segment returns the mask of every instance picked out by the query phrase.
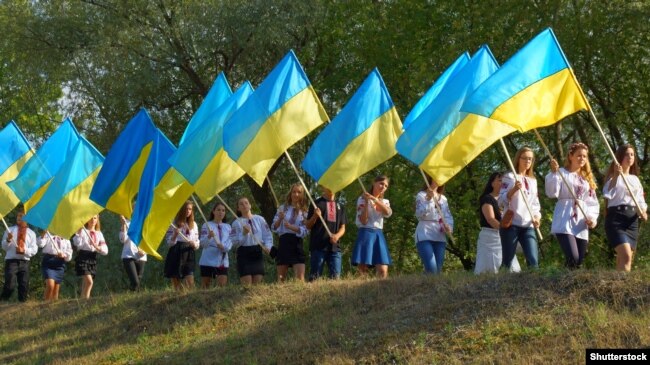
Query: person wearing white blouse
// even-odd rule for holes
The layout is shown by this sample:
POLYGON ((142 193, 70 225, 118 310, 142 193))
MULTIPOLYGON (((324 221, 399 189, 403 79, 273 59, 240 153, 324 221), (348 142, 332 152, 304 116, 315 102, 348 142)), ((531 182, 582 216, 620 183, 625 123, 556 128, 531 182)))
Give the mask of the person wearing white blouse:
POLYGON ((546 176, 545 183, 546 195, 550 198, 557 198, 553 216, 551 231, 557 238, 565 257, 565 265, 571 269, 579 268, 583 263, 587 249, 589 229, 595 228, 599 214, 599 203, 596 194, 596 186, 588 159, 588 147, 583 143, 574 143, 570 145, 564 168, 560 168, 558 163, 554 158, 550 162, 551 172, 546 176))
POLYGON ((446 241, 446 235, 452 233, 454 221, 450 211, 447 199, 443 194, 444 190, 444 186, 439 186, 434 182, 430 176, 426 176, 428 183, 416 196, 415 213, 418 220, 418 224, 415 231, 415 239, 417 250, 424 267, 426 273, 433 274, 437 274, 441 272, 445 257, 446 241))
POLYGON ((201 229, 200 238, 200 244, 202 248, 202 253, 199 263, 201 274, 201 288, 206 289, 211 287, 213 279, 216 279, 217 285, 224 287, 227 283, 229 264, 228 253, 232 246, 232 241, 230 240, 231 226, 224 222, 226 218, 226 208, 223 203, 217 202, 210 213, 208 222, 204 223, 201 229))
POLYGON ((237 247, 236 253, 237 261, 237 267, 240 278, 240 283, 244 285, 257 284, 261 283, 265 273, 264 268, 263 252, 269 253, 273 245, 273 237, 270 229, 267 223, 263 217, 252 213, 250 203, 246 197, 241 197, 237 203, 237 212, 239 216, 232 224, 231 239, 233 243, 233 247, 237 247))
POLYGON ((146 253, 136 245, 128 236, 128 230, 131 222, 123 216, 120 216, 121 222, 121 228, 119 234, 119 240, 123 245, 121 256, 124 268, 130 282, 130 291, 139 291, 147 258, 146 253))
POLYGON ((534 155, 532 149, 523 146, 517 152, 513 161, 517 175, 509 172, 502 176, 502 183, 498 201, 499 205, 504 207, 504 217, 501 222, 501 227, 499 231, 502 247, 502 266, 512 272, 512 266, 516 251, 517 243, 521 244, 528 268, 538 268, 538 242, 535 233, 535 228, 539 227, 541 216, 541 207, 538 196, 538 187, 534 172, 534 155), (512 216, 510 225, 504 225, 504 221, 507 221, 508 210, 512 216))
POLYGON ((71 260, 73 252, 70 240, 51 234, 44 230, 37 239, 37 244, 42 250, 43 255, 42 262, 42 273, 45 283, 44 300, 49 301, 58 300, 60 288, 60 284, 63 280, 64 276, 66 263, 71 260))
POLYGON ((24 211, 21 206, 16 214, 16 225, 11 227, 3 234, 2 241, 2 248, 6 251, 5 261, 4 284, 0 299, 8 301, 18 283, 18 298, 20 302, 26 301, 29 293, 30 258, 36 254, 38 249, 35 233, 31 230, 23 219, 24 211))
POLYGON ((303 238, 308 233, 305 224, 307 213, 307 207, 305 193, 301 184, 293 184, 286 198, 285 203, 278 208, 272 224, 272 229, 279 237, 279 245, 276 258, 278 282, 283 282, 286 278, 290 265, 293 269, 295 278, 300 281, 304 281, 305 273, 305 256, 303 244, 303 238))
POLYGON ((108 254, 108 248, 103 235, 100 229, 101 225, 98 215, 95 215, 85 224, 83 228, 79 229, 73 237, 72 243, 78 250, 75 262, 76 275, 82 277, 81 292, 81 297, 85 299, 89 299, 96 274, 97 266, 97 254, 105 256, 108 254))
POLYGON ((616 161, 611 163, 606 176, 603 191, 603 196, 606 200, 607 206, 605 221, 605 229, 609 244, 616 251, 616 270, 630 272, 634 254, 636 250, 639 228, 639 218, 647 222, 647 208, 642 185, 639 179, 640 169, 637 161, 634 147, 628 143, 619 147, 615 153, 616 161), (630 191, 626 186, 621 176, 623 174, 629 185, 630 191), (638 206, 639 214, 635 205, 635 199, 638 206))
POLYGON ((168 253, 165 259, 164 270, 165 277, 170 278, 173 286, 176 291, 194 288, 195 252, 200 245, 198 228, 194 219, 194 206, 191 200, 187 200, 179 211, 176 216, 166 235, 166 241, 169 247, 168 253))
POLYGON ((388 249, 388 245, 382 230, 384 218, 389 218, 392 214, 392 210, 388 199, 384 199, 384 194, 389 186, 389 178, 383 174, 374 179, 372 186, 367 190, 371 193, 365 192, 357 199, 357 212, 355 224, 359 227, 358 235, 353 248, 351 260, 351 264, 358 267, 359 273, 364 276, 367 274, 369 267, 374 266, 377 278, 386 278, 388 275, 388 268, 392 263, 391 257, 388 249))

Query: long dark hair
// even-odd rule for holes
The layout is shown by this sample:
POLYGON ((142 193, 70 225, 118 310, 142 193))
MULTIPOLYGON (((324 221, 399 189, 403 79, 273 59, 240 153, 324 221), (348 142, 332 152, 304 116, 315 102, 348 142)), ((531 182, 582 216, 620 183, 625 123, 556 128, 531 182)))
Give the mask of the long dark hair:
POLYGON ((479 198, 479 202, 482 197, 491 193, 493 189, 492 184, 494 181, 496 179, 503 176, 504 175, 500 172, 495 172, 490 175, 482 193, 481 194, 479 198))
MULTIPOLYGON (((213 207, 209 215, 209 221, 213 221, 215 217, 214 212, 214 210, 219 206, 223 206, 225 210, 226 208, 225 204, 221 202, 217 202, 213 207)), ((222 222, 226 222, 227 220, 227 209, 226 212, 222 221, 222 222)))
MULTIPOLYGON (((421 191, 427 191, 430 185, 431 186, 433 182, 433 181, 432 177, 425 173, 427 184, 424 184, 421 189, 421 191)), ((436 192, 439 194, 444 194, 444 185, 438 185, 436 189, 436 192)))
MULTIPOLYGON (((632 149, 635 154, 634 163, 630 166, 629 173, 638 176, 640 173, 640 168, 638 164, 638 157, 635 148, 630 144, 625 144, 618 147, 615 153, 616 160, 620 166, 625 156, 627 149, 632 149)), ((612 162, 609 167, 606 174, 605 180, 605 184, 616 175, 616 179, 612 180, 612 186, 616 186, 618 176, 617 173, 618 172, 617 168, 616 163, 612 162)))

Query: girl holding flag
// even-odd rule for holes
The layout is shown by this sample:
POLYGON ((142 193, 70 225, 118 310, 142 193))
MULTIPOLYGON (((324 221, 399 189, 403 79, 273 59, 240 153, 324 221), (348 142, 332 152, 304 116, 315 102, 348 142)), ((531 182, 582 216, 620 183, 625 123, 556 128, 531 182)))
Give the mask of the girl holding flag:
POLYGON ((285 280, 290 265, 292 267, 297 280, 304 281, 305 271, 305 256, 303 244, 303 238, 308 233, 305 224, 307 213, 307 207, 305 193, 301 184, 297 183, 292 185, 290 190, 286 197, 285 203, 279 207, 272 223, 272 230, 279 235, 279 245, 276 259, 278 280, 281 282, 285 280))
POLYGON ((418 220, 418 224, 415 232, 415 239, 418 252, 426 273, 433 274, 437 274, 441 272, 445 257, 446 241, 446 234, 451 234, 453 230, 453 218, 450 211, 447 199, 443 194, 444 190, 444 186, 438 186, 430 176, 426 175, 427 183, 416 196, 415 213, 418 220))
POLYGON ((175 290, 180 290, 184 287, 190 289, 194 287, 195 250, 199 248, 199 234, 197 226, 194 219, 194 206, 191 200, 187 200, 179 211, 176 216, 173 223, 167 232, 166 239, 169 249, 168 253, 165 259, 164 272, 166 277, 171 279, 173 286, 175 290))
POLYGON ((231 238, 233 246, 237 246, 237 266, 240 277, 240 283, 244 285, 257 284, 261 282, 265 273, 264 270, 263 251, 269 253, 273 245, 273 238, 269 226, 262 216, 254 215, 251 210, 251 206, 249 200, 245 197, 241 197, 237 203, 237 212, 239 216, 232 224, 231 238))
POLYGON ((546 176, 545 189, 548 197, 558 199, 554 210, 551 233, 555 234, 566 259, 565 263, 567 267, 572 269, 579 268, 584 260, 587 249, 589 229, 595 228, 599 212, 599 203, 596 194, 596 186, 588 159, 588 147, 583 143, 574 143, 570 145, 564 168, 560 168, 558 163, 554 158, 550 162, 551 172, 546 176))
POLYGON ((226 208, 223 203, 217 202, 210 213, 209 221, 203 224, 200 235, 200 244, 203 249, 199 264, 201 272, 201 286, 204 290, 212 286, 212 280, 216 278, 217 285, 224 287, 227 283, 229 263, 228 253, 232 245, 230 237, 231 231, 231 225, 224 223, 226 215, 226 208))
POLYGON ((616 270, 630 272, 634 254, 636 249, 639 227, 638 222, 640 217, 643 221, 647 221, 647 205, 644 198, 643 188, 638 176, 640 172, 633 145, 627 144, 618 148, 615 154, 617 162, 613 162, 608 169, 603 190, 603 195, 607 203, 607 208, 605 220, 605 229, 610 246, 616 251, 616 270), (634 200, 620 175, 624 175, 627 180, 641 211, 641 216, 637 211, 634 200))
POLYGON ((49 301, 58 300, 60 288, 60 283, 63 281, 66 263, 71 260, 73 252, 70 240, 54 235, 49 234, 47 231, 43 231, 37 239, 37 246, 42 249, 43 254, 42 263, 42 273, 45 283, 44 300, 49 301))
POLYGON ((81 292, 81 297, 86 299, 90 298, 91 291, 93 286, 94 277, 96 276, 97 258, 98 253, 104 256, 108 255, 108 248, 103 235, 100 229, 101 225, 98 215, 94 215, 73 237, 72 244, 79 249, 75 261, 76 275, 82 277, 81 292))
POLYGON ((502 183, 498 201, 506 210, 501 221, 500 235, 502 248, 502 266, 513 272, 512 267, 518 242, 522 245, 528 268, 538 268, 538 242, 535 233, 535 228, 539 227, 541 216, 541 208, 538 195, 537 181, 533 173, 534 161, 533 151, 527 147, 522 147, 515 154, 514 164, 517 175, 509 172, 502 176, 502 183), (529 210, 526 203, 523 199, 527 200, 531 209, 529 210))
POLYGON ((357 203, 356 225, 359 227, 358 235, 353 249, 351 261, 353 266, 358 266, 358 270, 362 275, 366 275, 369 267, 374 266, 378 278, 386 278, 388 275, 388 267, 392 262, 385 237, 382 230, 384 218, 388 218, 392 215, 389 200, 384 199, 384 194, 389 186, 389 178, 383 174, 375 178, 373 183, 369 190, 371 193, 366 192, 358 198, 357 203))

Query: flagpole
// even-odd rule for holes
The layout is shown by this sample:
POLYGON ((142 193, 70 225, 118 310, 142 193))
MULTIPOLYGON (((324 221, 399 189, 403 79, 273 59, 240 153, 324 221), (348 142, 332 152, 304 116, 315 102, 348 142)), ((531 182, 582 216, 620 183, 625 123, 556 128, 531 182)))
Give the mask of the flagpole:
MULTIPOLYGON (((284 150, 284 153, 291 165, 298 178, 304 189, 308 198, 315 209, 319 209, 318 208, 309 191, 309 190, 300 175, 293 161, 287 151, 288 150, 284 150)), ((329 229, 322 215, 318 215, 319 218, 322 224, 329 236, 330 237, 334 236, 329 229)))
MULTIPOLYGON (((432 200, 434 201, 434 205, 444 225, 447 226, 442 210, 438 202, 435 198, 435 196, 432 196, 432 200)), ((422 168, 419 168, 419 172, 420 171, 426 185, 429 190, 431 190, 431 186, 422 168)), ((455 240, 451 234, 446 232, 445 228, 445 233, 449 238, 452 243, 455 243, 455 240)))
MULTIPOLYGON (((517 172, 509 155, 505 144, 502 137, 499 140, 507 159, 510 168, 514 175, 515 181, 517 178, 517 172)), ((525 194, 522 189, 518 189, 521 194, 523 202, 524 201, 527 208, 532 218, 534 218, 530 204, 525 194)), ((539 228, 540 227, 535 227, 535 230, 538 235, 540 240, 543 240, 543 237, 539 228)))
POLYGON ((271 183, 271 181, 269 177, 267 175, 266 180, 268 184, 275 202, 275 207, 278 208, 279 208, 280 205, 276 194, 271 183))
MULTIPOLYGON (((537 130, 538 129, 533 129, 534 132, 540 143, 543 147, 546 153, 550 159, 554 159, 550 151, 537 130)), ((579 200, 575 194, 574 190, 571 187, 562 173, 559 173, 561 179, 567 188, 571 195, 574 200, 579 200)), ((577 204, 578 208, 582 213, 586 220, 587 216, 584 210, 580 204, 577 204)))
MULTIPOLYGON (((234 216, 235 220, 239 220, 240 219, 234 211, 224 200, 218 193, 216 195, 219 200, 232 215, 234 216)), ((252 235, 252 236, 254 240, 264 251, 268 253, 269 252, 259 239, 253 234, 252 235)))
MULTIPOLYGON (((618 166, 620 166, 619 162, 617 161, 616 156, 607 139, 601 127, 585 94, 577 80, 577 78, 572 68, 569 67, 570 72, 573 79, 575 83, 578 87, 580 91, 581 95, 587 106, 589 114, 593 120, 611 155, 615 164, 618 166)), ((625 186, 630 194, 636 210, 639 216, 642 216, 643 214, 636 199, 627 179, 623 173, 619 174, 621 176, 625 186)))
MULTIPOLYGON (((2 221, 4 225, 7 232, 11 232, 9 230, 9 227, 6 222, 4 218, 5 217, 2 217, 2 221)), ((16 242, 14 237, 13 236, 11 242, 15 244, 17 247, 17 242, 16 242)))

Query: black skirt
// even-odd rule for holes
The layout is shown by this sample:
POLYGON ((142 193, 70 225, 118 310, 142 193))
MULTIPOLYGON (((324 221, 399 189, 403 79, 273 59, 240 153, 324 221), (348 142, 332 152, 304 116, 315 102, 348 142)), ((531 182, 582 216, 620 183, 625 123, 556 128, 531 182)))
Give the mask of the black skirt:
POLYGON ((262 249, 257 245, 255 246, 240 246, 237 250, 237 267, 240 277, 244 276, 263 275, 265 274, 264 270, 263 255, 262 249))
POLYGON ((75 270, 77 276, 91 275, 91 276, 95 277, 96 273, 97 261, 97 252, 93 252, 84 250, 80 250, 77 255, 75 259, 75 270))
POLYGON ((629 243, 634 250, 636 248, 639 228, 638 221, 638 214, 633 206, 621 205, 617 206, 607 208, 607 213, 605 221, 605 229, 609 244, 613 248, 623 243, 629 243))
POLYGON ((177 243, 169 248, 168 253, 165 259, 164 270, 164 276, 167 278, 174 278, 181 279, 187 276, 191 276, 194 274, 195 262, 195 251, 191 243, 178 241, 177 243))
POLYGON ((302 237, 301 239, 294 234, 282 234, 279 239, 279 246, 276 258, 277 265, 284 265, 305 264, 305 256, 302 237))
POLYGON ((66 263, 64 259, 50 254, 44 254, 42 260, 42 273, 43 279, 51 279, 55 281, 55 283, 59 284, 63 281, 66 263))

